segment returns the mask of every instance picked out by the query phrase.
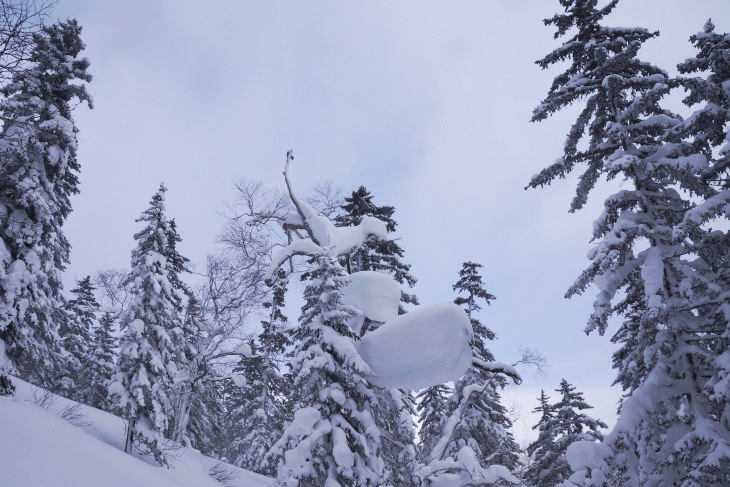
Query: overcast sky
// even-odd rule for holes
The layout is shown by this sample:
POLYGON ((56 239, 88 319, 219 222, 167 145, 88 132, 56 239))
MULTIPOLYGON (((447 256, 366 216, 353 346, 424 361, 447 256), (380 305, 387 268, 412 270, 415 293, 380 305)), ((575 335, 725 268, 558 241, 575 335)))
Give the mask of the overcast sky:
MULTIPOLYGON (((419 282, 415 290, 423 305, 453 300, 452 286, 463 261, 481 262, 487 289, 498 297, 479 317, 499 335, 492 348, 499 361, 515 360, 518 347, 538 348, 549 361, 549 372, 540 378, 526 371, 523 386, 505 391, 505 400, 520 402, 526 419, 515 426, 518 440, 524 442, 537 419, 528 416, 542 387, 552 393, 563 377, 583 391, 595 415, 612 425, 619 389, 612 387, 610 328, 606 337, 582 333, 594 295, 565 300, 562 295, 586 265, 593 220, 598 217, 607 188, 600 188, 580 214, 566 213, 575 187, 575 177, 541 190, 523 190, 532 175, 559 157, 574 110, 535 125, 529 122, 532 110, 544 97, 558 69, 543 71, 533 63, 560 44, 541 20, 559 11, 558 0, 386 1, 241 1, 59 0, 55 14, 79 19, 91 64, 94 110, 79 108, 74 115, 80 131, 81 194, 73 199, 74 210, 65 228, 73 248, 67 283, 102 269, 128 267, 136 222, 161 182, 168 186, 168 215, 176 219, 183 242, 179 249, 195 263, 212 251, 223 220, 218 213, 234 195, 233 181, 243 177, 264 180, 269 186, 283 188, 282 169, 287 148, 296 152, 291 174, 300 193, 305 195, 324 179, 348 193, 364 184, 379 205, 394 205, 401 247, 419 282)), ((695 52, 687 40, 711 17, 721 32, 730 30, 730 3, 726 0, 623 0, 605 23, 614 26, 639 26, 662 32, 641 51, 642 57, 674 74, 674 66, 695 52)))

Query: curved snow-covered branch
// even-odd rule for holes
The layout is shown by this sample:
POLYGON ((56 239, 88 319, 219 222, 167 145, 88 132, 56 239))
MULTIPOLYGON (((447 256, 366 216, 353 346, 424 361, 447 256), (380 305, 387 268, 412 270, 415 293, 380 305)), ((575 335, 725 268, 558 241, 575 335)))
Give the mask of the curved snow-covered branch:
POLYGON ((313 218, 318 216, 315 210, 308 204, 299 198, 295 193, 291 184, 289 176, 289 169, 290 163, 294 158, 292 150, 288 150, 286 156, 286 162, 284 172, 283 172, 288 192, 291 200, 301 220, 304 224, 303 228, 307 231, 308 235, 315 244, 322 245, 315 236, 309 224, 307 224, 309 219, 313 218))
POLYGON ((487 372, 496 373, 501 373, 511 378, 516 384, 520 384, 523 381, 520 375, 513 366, 500 362, 487 362, 472 356, 472 364, 474 367, 487 372))
POLYGON ((271 282, 276 271, 285 261, 296 255, 312 256, 322 254, 323 250, 320 246, 316 245, 311 239, 302 239, 300 240, 294 240, 292 243, 281 250, 275 255, 267 269, 264 278, 267 283, 271 282))

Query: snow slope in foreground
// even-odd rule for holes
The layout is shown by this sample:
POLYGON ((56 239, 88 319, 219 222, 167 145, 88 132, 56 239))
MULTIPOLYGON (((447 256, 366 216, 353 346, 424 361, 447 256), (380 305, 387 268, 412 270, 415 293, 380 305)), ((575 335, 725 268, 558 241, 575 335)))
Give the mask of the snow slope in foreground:
POLYGON ((39 405, 45 392, 13 377, 17 389, 13 397, 0 397, 0 487, 77 487, 81 486, 126 487, 217 487, 224 485, 231 487, 270 487, 272 479, 217 461, 189 448, 179 449, 171 454, 170 469, 165 469, 124 453, 122 444, 124 427, 121 418, 83 405, 78 408, 81 416, 70 422, 59 417, 65 410, 78 404, 58 396, 49 396, 45 409, 39 405), (220 463, 218 467, 232 473, 231 479, 221 484, 208 475, 210 468, 220 463))

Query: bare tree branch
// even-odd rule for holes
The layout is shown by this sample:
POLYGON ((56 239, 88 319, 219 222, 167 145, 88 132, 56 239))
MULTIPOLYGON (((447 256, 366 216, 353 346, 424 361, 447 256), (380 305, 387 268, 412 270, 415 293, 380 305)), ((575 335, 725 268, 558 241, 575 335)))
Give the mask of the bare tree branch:
POLYGON ((517 361, 512 364, 513 367, 522 366, 529 366, 535 368, 535 373, 540 376, 545 375, 548 368, 547 360, 546 359, 539 350, 528 348, 519 347, 518 350, 520 357, 517 361))
POLYGON ((25 68, 29 62, 34 43, 33 36, 39 32, 43 26, 45 20, 55 4, 55 0, 0 0, 0 81, 9 81, 20 74, 25 68))

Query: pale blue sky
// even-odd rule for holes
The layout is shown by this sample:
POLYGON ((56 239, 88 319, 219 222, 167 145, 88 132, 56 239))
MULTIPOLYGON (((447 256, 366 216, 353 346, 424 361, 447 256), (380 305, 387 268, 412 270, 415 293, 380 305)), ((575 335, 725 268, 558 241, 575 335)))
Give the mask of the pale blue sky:
MULTIPOLYGON (((233 180, 247 176, 283 188, 281 173, 286 149, 293 148, 297 157, 291 174, 303 194, 327 178, 348 193, 364 183, 379 204, 393 204, 402 246, 419 282, 415 290, 423 304, 449 301, 463 260, 483 263, 486 286, 498 299, 480 316, 499 336, 492 348, 500 361, 514 360, 517 346, 540 348, 551 366, 545 378, 526 373, 524 384, 504 394, 521 402, 525 414, 535 406, 540 387, 552 391, 563 377, 583 391, 597 416, 612 424, 618 390, 608 388, 612 381, 610 337, 586 336, 582 333, 593 295, 567 301, 564 292, 585 266, 593 219, 599 215, 605 189, 601 189, 580 214, 567 214, 575 178, 542 190, 523 191, 530 177, 558 157, 573 114, 567 113, 536 125, 529 122, 532 109, 543 99, 557 70, 542 71, 533 63, 559 44, 541 21, 559 10, 558 0, 404 1, 339 2, 329 1, 141 1, 59 0, 55 13, 80 20, 94 79, 89 88, 95 99, 95 110, 79 109, 75 115, 80 132, 81 190, 65 229, 74 249, 66 283, 101 269, 127 266, 139 215, 162 180, 168 187, 168 212, 178 221, 183 253, 197 263, 210 251, 223 220, 216 214, 233 195, 233 180)), ((624 0, 605 23, 617 26, 640 26, 663 33, 643 50, 642 57, 672 72, 675 65, 694 53, 687 39, 712 17, 720 31, 730 31, 730 3, 725 0, 624 0)), ((529 417, 516 433, 521 440, 535 420, 529 417)))

